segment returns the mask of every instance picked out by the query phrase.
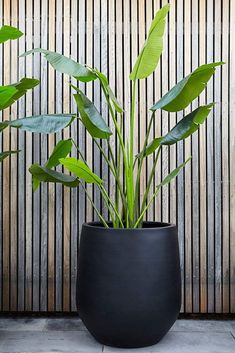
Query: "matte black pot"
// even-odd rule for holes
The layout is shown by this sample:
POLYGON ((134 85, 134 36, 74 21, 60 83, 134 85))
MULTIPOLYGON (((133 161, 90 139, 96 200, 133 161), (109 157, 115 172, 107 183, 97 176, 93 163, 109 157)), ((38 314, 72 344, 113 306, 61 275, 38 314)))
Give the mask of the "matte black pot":
POLYGON ((79 315, 90 333, 102 344, 125 348, 143 347, 155 344, 166 334, 177 318, 181 303, 181 281, 177 229, 175 225, 147 221, 142 229, 105 229, 100 223, 92 222, 83 225, 80 243, 77 300, 79 315))

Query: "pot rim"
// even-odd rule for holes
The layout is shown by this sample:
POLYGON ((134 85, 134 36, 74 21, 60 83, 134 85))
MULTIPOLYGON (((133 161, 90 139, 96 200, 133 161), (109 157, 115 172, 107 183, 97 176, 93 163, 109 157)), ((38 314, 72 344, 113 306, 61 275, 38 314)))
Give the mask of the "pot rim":
MULTIPOLYGON (((161 226, 137 228, 115 228, 111 227, 109 228, 105 228, 100 221, 94 221, 90 222, 86 222, 81 225, 84 226, 88 228, 96 229, 101 229, 105 231, 129 231, 139 231, 148 230, 167 229, 174 228, 177 226, 174 224, 165 222, 149 221, 145 221, 142 223, 147 224, 151 224, 155 225, 159 224, 163 225, 161 226)), ((106 222, 109 224, 112 222, 106 222)))

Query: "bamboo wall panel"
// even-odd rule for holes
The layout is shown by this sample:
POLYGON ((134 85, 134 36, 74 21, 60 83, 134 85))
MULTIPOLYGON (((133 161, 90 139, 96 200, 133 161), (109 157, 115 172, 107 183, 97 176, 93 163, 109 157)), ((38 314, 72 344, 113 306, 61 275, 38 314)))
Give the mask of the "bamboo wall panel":
MULTIPOLYGON (((170 0, 171 6, 164 43, 164 51, 155 74, 138 84, 139 100, 136 104, 136 152, 142 145, 149 117, 148 108, 178 81, 203 63, 224 60, 227 64, 219 68, 203 94, 186 109, 185 113, 206 102, 217 101, 215 107, 206 124, 190 138, 176 146, 164 147, 160 165, 156 172, 155 184, 189 155, 193 156, 192 161, 172 184, 164 187, 148 212, 147 218, 178 223, 182 276, 182 312, 193 313, 235 313, 235 43, 235 0, 170 0)), ((3 149, 22 149, 21 153, 5 160, 0 166, 0 311, 70 312, 76 310, 75 298, 78 248, 77 241, 82 223, 96 217, 81 188, 70 190, 59 185, 42 185, 37 193, 32 192, 31 177, 27 170, 33 162, 44 163, 58 139, 71 137, 79 143, 81 150, 96 173, 101 174, 112 196, 115 189, 114 181, 91 138, 80 123, 74 122, 72 126, 57 134, 48 136, 32 134, 6 129, 0 136, 0 144, 3 149)), ((137 54, 144 42, 145 36, 155 12, 168 1, 165 0, 0 0, 0 25, 9 24, 18 27, 25 33, 24 37, 0 47, 0 84, 7 84, 26 76, 40 78, 41 84, 1 115, 1 120, 43 113, 75 112, 76 108, 69 86, 70 78, 54 71, 39 54, 22 58, 17 57, 24 51, 39 47, 57 51, 99 69, 109 77, 110 83, 127 114, 124 124, 125 134, 129 132, 130 88, 128 76, 137 54)), ((151 138, 165 133, 181 119, 184 113, 170 114, 166 112, 157 112, 154 128, 151 133, 151 138)), ((113 128, 98 82, 79 85, 94 102, 105 118, 113 128)), ((141 195, 145 191, 148 174, 154 160, 150 156, 144 164, 141 179, 141 195)), ((95 188, 89 184, 89 192, 96 205, 107 217, 107 211, 95 188)), ((115 147, 115 136, 111 143, 115 147)), ((76 157, 77 153, 73 150, 72 155, 76 157)), ((103 149, 108 148, 103 141, 103 149)))

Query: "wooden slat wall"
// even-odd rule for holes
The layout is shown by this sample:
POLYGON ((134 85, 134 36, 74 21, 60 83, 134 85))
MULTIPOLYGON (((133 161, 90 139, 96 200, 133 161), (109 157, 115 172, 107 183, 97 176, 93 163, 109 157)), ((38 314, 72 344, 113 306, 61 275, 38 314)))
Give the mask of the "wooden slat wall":
MULTIPOLYGON (((216 74, 206 90, 185 112, 188 112, 204 102, 217 101, 214 110, 207 122, 193 137, 170 148, 164 147, 160 165, 156 173, 155 184, 191 153, 194 159, 170 186, 165 186, 148 213, 148 218, 178 223, 182 274, 182 312, 192 313, 235 313, 235 307, 235 44, 235 0, 171 0, 171 7, 165 39, 165 49, 155 74, 137 85, 141 96, 136 106, 136 151, 142 144, 149 115, 146 109, 179 80, 202 63, 222 60, 227 62, 216 74)), ((75 298, 78 248, 77 239, 82 223, 95 217, 90 204, 86 200, 81 189, 71 190, 52 185, 42 185, 40 192, 32 193, 31 178, 27 170, 32 162, 44 163, 57 140, 70 136, 79 142, 80 147, 93 169, 103 177, 112 196, 114 191, 114 182, 91 139, 82 126, 76 122, 71 127, 54 136, 40 136, 9 129, 0 135, 0 144, 3 149, 22 149, 20 154, 4 161, 0 168, 0 311, 77 311, 75 298)), ((12 118, 41 113, 68 112, 76 109, 68 84, 69 78, 55 72, 39 54, 25 58, 18 58, 19 54, 34 47, 43 47, 69 55, 76 60, 96 67, 109 76, 110 82, 127 113, 127 117, 124 121, 124 131, 129 134, 130 91, 128 76, 154 14, 167 0, 0 0, 0 24, 11 24, 20 28, 26 34, 17 42, 13 41, 0 47, 0 58, 1 62, 0 79, 1 84, 8 84, 26 75, 40 78, 42 84, 1 115, 1 119, 8 120, 11 113, 12 118)), ((182 112, 171 114, 158 112, 152 137, 165 133, 184 116, 182 112)), ((102 98, 99 84, 95 82, 87 85, 79 84, 93 100, 105 119, 109 120, 107 108, 102 98)), ((141 182, 141 194, 145 190, 146 182, 153 160, 150 156, 145 164, 141 182)), ((98 208, 105 208, 96 190, 89 185, 89 192, 98 208)))

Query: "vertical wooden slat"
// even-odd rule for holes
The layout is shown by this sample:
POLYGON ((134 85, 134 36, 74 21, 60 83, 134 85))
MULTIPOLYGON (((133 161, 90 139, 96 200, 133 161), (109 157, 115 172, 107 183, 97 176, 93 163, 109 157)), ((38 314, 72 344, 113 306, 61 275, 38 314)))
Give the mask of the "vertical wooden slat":
MULTIPOLYGON (((177 183, 177 220, 179 235, 179 242, 181 258, 182 287, 182 306, 181 310, 184 311, 185 309, 185 279, 184 275, 185 259, 185 248, 184 250, 185 242, 185 224, 184 213, 185 209, 184 200, 184 171, 178 176, 177 183)), ((182 0, 178 0, 177 3, 177 16, 176 20, 177 32, 177 61, 177 82, 183 78, 183 64, 184 60, 183 49, 183 28, 184 24, 183 9, 184 9, 182 0)), ((177 145, 177 165, 183 163, 184 159, 183 142, 179 142, 177 145)), ((181 120, 183 116, 181 111, 177 115, 177 121, 181 120)))
MULTIPOLYGON (((25 194, 27 209, 25 220, 25 243, 26 241, 25 250, 25 311, 32 311, 32 284, 33 280, 32 275, 33 275, 32 270, 32 229, 33 231, 32 222, 33 207, 32 188, 32 177, 30 173, 26 173, 25 176, 25 188, 26 196, 25 194)), ((26 50, 32 49, 33 25, 33 6, 32 2, 27 1, 26 6, 26 30, 25 35, 27 39, 26 44, 26 50)), ((27 134, 26 143, 25 160, 26 158, 26 171, 32 163, 32 145, 33 137, 31 133, 27 134)), ((33 92, 31 91, 26 94, 26 116, 32 116, 33 98, 33 92)), ((26 72, 27 77, 33 77, 33 57, 29 56, 27 59, 26 72)), ((21 55, 21 48, 20 50, 19 50, 21 55)))
MULTIPOLYGON (((53 184, 49 184, 48 187, 48 311, 55 311, 55 187, 53 184)), ((55 0, 51 0, 49 3, 48 14, 48 40, 49 50, 54 51, 55 49, 55 0)), ((55 74, 53 68, 49 66, 48 71, 48 113, 54 113, 55 109, 55 93, 54 89, 55 85, 55 74)), ((48 140, 48 150, 49 156, 53 149, 55 140, 53 135, 49 135, 48 140)))
MULTIPOLYGON (((222 176, 221 173, 222 166, 221 165, 221 128, 222 124, 221 109, 221 70, 219 67, 215 74, 214 85, 214 101, 217 102, 214 111, 215 115, 214 122, 214 143, 215 165, 215 182, 214 186, 215 190, 215 313, 221 313, 222 309, 222 276, 222 230, 222 218, 221 211, 222 213, 221 204, 222 200, 221 195, 222 190, 221 181, 222 176)), ((221 5, 221 1, 216 1, 215 4, 214 32, 214 61, 221 61, 221 5)))
MULTIPOLYGON (((56 206, 55 210, 56 224, 55 230, 56 229, 55 237, 56 243, 56 257, 55 261, 56 271, 56 311, 62 311, 63 303, 63 238, 62 240, 63 232, 63 211, 62 204, 63 206, 62 194, 62 190, 63 190, 61 185, 56 185, 56 206)), ((62 54, 63 48, 63 40, 62 42, 63 34, 63 1, 57 1, 56 4, 56 51, 62 54)), ((63 109, 63 98, 62 79, 62 75, 56 71, 56 113, 61 113, 63 109)), ((56 143, 62 138, 62 132, 56 134, 56 143)), ((61 166, 57 170, 62 171, 61 166)))
MULTIPOLYGON (((123 55, 122 55, 124 47, 123 46, 123 15, 124 17, 123 8, 123 3, 121 2, 117 3, 117 1, 114 1, 114 8, 113 8, 115 15, 115 39, 114 37, 115 45, 115 74, 116 94, 118 101, 122 103, 124 105, 122 105, 126 111, 127 112, 124 118, 123 119, 123 134, 125 137, 126 129, 128 129, 128 122, 126 125, 125 121, 125 117, 129 118, 129 112, 125 109, 129 109, 125 107, 124 106, 125 102, 124 99, 124 95, 125 91, 123 85, 123 74, 124 66, 123 55)), ((122 175, 122 167, 121 165, 120 175, 122 175)), ((127 70, 126 65, 125 64, 125 74, 127 70)))
MULTIPOLYGON (((192 234, 191 230, 192 212, 191 201, 192 197, 191 192, 191 162, 185 168, 185 312, 192 312, 192 300, 193 296, 192 285, 192 234)), ((191 71, 191 11, 191 4, 186 0, 184 3, 184 76, 188 75, 191 71)), ((191 138, 185 139, 185 159, 191 155, 191 138)), ((184 116, 190 112, 190 107, 187 107, 184 111, 184 116)))
MULTIPOLYGON (((47 189, 48 189, 46 184, 41 184, 41 233, 40 256, 40 311, 47 311, 47 259, 48 237, 48 215, 47 200, 48 196, 47 189)), ((48 77, 47 72, 47 63, 44 57, 41 61, 41 101, 40 110, 42 114, 47 114, 48 105, 47 96, 48 98, 47 81, 48 77)), ((47 48, 48 30, 48 5, 47 0, 42 0, 41 3, 41 47, 43 48, 47 48)), ((41 139, 40 152, 41 150, 41 164, 44 165, 47 160, 47 135, 42 134, 41 139)))
MULTIPOLYGON (((3 211, 2 213, 3 205, 3 199, 4 198, 0 197, 0 310, 2 310, 2 306, 3 278, 3 251, 3 211)), ((3 191, 3 187, 2 172, 3 171, 2 167, 2 163, 0 163, 0 191, 2 196, 3 191)), ((3 23, 3 4, 1 0, 0 5, 0 24, 2 27, 3 23)), ((3 46, 0 46, 0 62, 3 67, 3 55, 2 57, 3 51, 3 46)), ((0 70, 0 84, 3 85, 3 70, 0 70)), ((2 134, 0 134, 0 147, 2 150, 2 134)), ((1 120, 2 122, 3 117, 1 112, 0 114, 1 120)))
MULTIPOLYGON (((101 34, 100 41, 100 70, 108 77, 108 4, 106 0, 101 0, 101 4, 100 9, 101 7, 100 19, 101 17, 100 23, 101 29, 100 36, 101 34)), ((108 191, 109 189, 109 176, 107 163, 101 158, 100 164, 100 168, 102 179, 103 179, 108 191)), ((101 91, 101 114, 108 124, 108 106, 101 91)), ((105 219, 108 219, 108 211, 103 200, 101 199, 100 205, 102 213, 105 219)), ((108 156, 108 150, 107 141, 102 141, 102 147, 108 156)))
MULTIPOLYGON (((208 289, 207 282, 207 225, 206 221, 207 213, 207 205, 206 198, 207 194, 206 177, 206 126, 204 123, 200 128, 199 134, 200 152, 199 159, 200 157, 200 170, 199 174, 200 186, 200 312, 207 312, 208 303, 207 298, 207 293, 208 289)), ((199 64, 201 65, 205 63, 206 61, 205 57, 206 53, 206 9, 204 0, 200 0, 199 5, 199 64)), ((199 104, 205 104, 205 95, 204 93, 200 95, 199 104)))
POLYGON ((222 312, 228 313, 230 308, 229 303, 229 200, 230 196, 229 179, 229 6, 223 6, 222 15, 222 58, 227 64, 222 66, 222 75, 221 80, 222 84, 221 89, 221 102, 222 116, 223 122, 221 127, 222 129, 222 177, 222 212, 223 210, 222 218, 223 216, 222 225, 222 239, 223 243, 222 248, 222 292, 223 303, 222 312))
MULTIPOLYGON (((93 25, 93 9, 94 11, 93 2, 95 0, 91 0, 91 1, 86 2, 86 15, 87 13, 86 22, 87 25, 86 30, 87 30, 86 35, 85 49, 86 55, 85 61, 89 66, 93 66, 93 57, 94 43, 94 39, 93 34, 94 36, 93 25)), ((92 169, 93 165, 93 146, 92 139, 88 132, 86 132, 86 159, 88 164, 92 169)), ((90 202, 86 200, 86 221, 90 221, 92 219, 93 211, 92 207, 90 202)), ((93 84, 86 86, 86 92, 89 99, 92 99, 92 88, 93 84)), ((93 189, 92 184, 87 184, 87 190, 91 198, 92 196, 93 199, 93 189)))
MULTIPOLYGON (((148 124, 151 117, 151 114, 149 110, 152 105, 154 104, 153 87, 153 75, 151 75, 147 80, 147 85, 146 92, 147 100, 146 98, 147 103, 147 107, 146 114, 147 122, 148 124)), ((146 7, 146 29, 150 28, 151 23, 154 15, 153 10, 153 4, 149 3, 146 7)), ((153 220, 154 218, 154 204, 153 202, 148 210, 147 217, 148 220, 153 220)), ((147 178, 153 165, 153 156, 149 156, 147 160, 147 178)), ((153 126, 150 133, 149 142, 153 140, 154 136, 154 129, 153 126)), ((154 184, 153 182, 152 190, 154 190, 154 184)))
MULTIPOLYGON (((63 311, 67 312, 70 311, 70 192, 69 188, 65 187, 63 191, 63 311)), ((70 54, 70 1, 64 0, 63 7, 64 23, 63 30, 64 28, 63 45, 63 51, 64 55, 69 56, 70 54)), ((66 74, 63 81, 63 112, 68 113, 70 109, 70 95, 69 82, 69 78, 66 74)), ((65 139, 69 138, 69 128, 66 128, 63 133, 64 140, 65 139)))
MULTIPOLYGON (((161 85, 161 67, 160 62, 154 74, 154 101, 157 102, 160 98, 162 94, 161 85)), ((162 209, 161 205, 162 201, 161 193, 159 193, 155 200, 155 220, 157 221, 161 221, 162 217, 162 209)), ((161 112, 159 111, 156 115, 156 119, 155 119, 154 124, 155 130, 154 128, 155 137, 157 137, 161 136, 162 132, 161 112)), ((154 187, 155 187, 160 183, 162 174, 162 166, 161 168, 160 157, 159 160, 156 170, 154 187)), ((158 11, 161 6, 160 0, 156 0, 155 2, 154 0, 154 15, 158 11)), ((156 156, 155 154, 154 159, 156 156)))
MULTIPOLYGON (((206 224, 207 222, 208 252, 207 254, 208 258, 208 312, 214 312, 215 306, 214 296, 215 294, 215 266, 214 268, 215 260, 214 252, 215 250, 215 244, 214 240, 215 232, 215 219, 214 214, 215 210, 214 205, 215 196, 214 191, 214 172, 215 168, 214 163, 214 137, 213 120, 209 118, 206 123, 207 132, 206 136, 207 140, 207 204, 207 217, 206 224)), ((206 58, 207 62, 213 62, 214 56, 214 43, 213 39, 214 23, 214 1, 208 1, 206 10, 207 16, 207 24, 206 31, 207 29, 206 58)), ((207 89, 207 101, 212 103, 213 99, 213 77, 208 84, 207 89)))
MULTIPOLYGON (((71 307, 71 311, 76 311, 76 296, 73 294, 76 293, 77 264, 78 246, 78 237, 79 233, 78 224, 78 191, 76 187, 71 190, 71 207, 70 211, 71 227, 71 245, 70 249, 71 259, 71 266, 70 270, 71 276, 70 278, 71 282, 71 289, 70 293, 71 307)), ((78 52, 78 4, 76 0, 72 0, 71 5, 71 43, 73 43, 71 46, 71 55, 74 60, 77 60, 78 52)), ((78 140, 77 128, 78 130, 77 121, 75 121, 71 128, 71 135, 75 142, 80 142, 80 137, 78 140)), ((71 96, 71 111, 76 112, 77 110, 75 100, 71 96)), ((74 147, 72 155, 75 157, 77 152, 74 147)), ((74 78, 72 83, 76 85, 76 81, 74 78)))
MULTIPOLYGON (((169 16, 169 77, 169 82, 170 88, 174 86, 176 82, 176 39, 175 35, 176 31, 175 27, 176 13, 176 4, 174 1, 171 5, 169 16)), ((170 216, 170 222, 176 224, 176 179, 170 183, 170 204, 169 208, 170 216)), ((176 145, 172 145, 170 151, 170 170, 176 169, 176 145)), ((171 129, 175 126, 176 122, 176 114, 172 113, 170 119, 169 129, 171 129)))
MULTIPOLYGON (((93 39, 93 49, 92 58, 93 56, 92 63, 93 67, 96 67, 99 71, 101 67, 101 0, 94 0, 93 7, 93 19, 92 23, 93 23, 92 27, 93 39)), ((101 92, 100 85, 98 80, 95 80, 93 87, 93 101, 99 112, 101 109, 101 92)), ((100 175, 101 171, 100 164, 101 160, 100 159, 100 154, 97 146, 93 144, 93 169, 96 174, 100 175)), ((101 205, 100 198, 100 192, 97 187, 94 187, 93 193, 94 197, 94 202, 99 210, 101 205)), ((94 220, 98 220, 98 216, 93 213, 94 220)))
MULTIPOLYGON (((78 61, 82 63, 83 65, 86 61, 86 55, 85 48, 86 42, 85 42, 87 26, 86 25, 86 1, 84 0, 80 0, 78 6, 79 4, 78 27, 79 38, 78 45, 78 61)), ((86 214, 86 208, 85 195, 83 190, 81 186, 79 188, 79 232, 80 232, 82 224, 85 220, 86 214)), ((85 130, 82 124, 79 124, 79 129, 78 134, 79 140, 77 141, 82 152, 84 156, 85 155, 86 143, 85 134, 85 130)), ((84 90, 84 84, 80 84, 80 88, 84 90)))
MULTIPOLYGON (((10 201, 10 220, 11 218, 10 240, 11 244, 10 249, 10 279, 11 283, 10 290, 10 311, 17 311, 17 220, 17 172, 17 156, 14 156, 11 160, 10 201)), ((11 82, 17 82, 17 60, 18 46, 16 41, 11 41, 11 82)), ((17 0, 12 0, 11 5, 11 25, 17 28, 18 9, 17 4, 17 0)), ((12 129, 11 134, 11 139, 10 144, 12 150, 17 150, 17 130, 12 129)), ((11 108, 11 115, 13 118, 17 117, 17 104, 14 104, 11 108)))
MULTIPOLYGON (((40 229, 40 195, 41 189, 34 193, 33 198, 33 311, 40 311, 40 238, 41 234, 40 229)), ((39 1, 34 1, 33 8, 34 24, 33 33, 34 43, 34 47, 40 47, 40 10, 41 10, 39 1)), ((40 163, 40 137, 37 133, 33 137, 33 159, 34 163, 40 163)), ((33 92, 33 114, 38 115, 40 112, 40 88, 36 87, 33 92)), ((33 73, 35 78, 40 78, 40 64, 41 62, 39 54, 34 54, 34 60, 33 73)))
MULTIPOLYGON (((3 255, 4 253, 3 262, 3 311, 7 311, 11 308, 9 307, 10 285, 10 169, 10 159, 4 160, 2 165, 3 179, 3 202, 2 200, 3 208, 3 255)), ((4 11, 4 24, 10 24, 10 1, 3 1, 4 11)), ((9 130, 3 130, 3 150, 9 150, 10 144, 10 134, 9 130)), ((3 79, 4 85, 10 84, 10 66, 8 65, 4 68, 3 79)), ((5 63, 10 56, 10 42, 6 42, 4 46, 3 57, 5 63)), ((6 109, 3 113, 3 120, 9 120, 9 109, 6 109)))
MULTIPOLYGON (((161 89, 163 94, 168 91, 169 87, 169 75, 168 64, 169 50, 168 43, 169 39, 167 34, 164 37, 164 49, 162 54, 161 67, 161 89)), ((162 214, 162 222, 169 222, 169 185, 165 185, 162 189, 162 198, 161 202, 162 214)), ((162 173, 162 180, 169 174, 169 146, 163 146, 161 155, 162 173)), ((162 135, 164 135, 168 132, 169 128, 169 113, 162 110, 162 135)), ((169 2, 167 1, 162 1, 162 6, 169 2)), ((166 34, 168 31, 168 26, 166 22, 166 34)))
MULTIPOLYGON (((123 83, 123 99, 119 100, 124 103, 123 104, 126 114, 123 119, 123 125, 126 136, 129 136, 130 128, 130 121, 129 116, 130 118, 131 104, 130 99, 131 91, 130 84, 129 75, 131 71, 130 64, 131 55, 130 40, 130 17, 134 22, 134 20, 130 15, 130 5, 128 1, 123 3, 123 30, 122 28, 123 34, 123 48, 125 48, 125 52, 122 57, 123 61, 123 73, 122 77, 123 83), (130 59, 128 60, 124 58, 130 59)), ((135 126, 139 125, 138 124, 138 116, 136 111, 136 121, 135 126)), ((117 16, 116 22, 118 20, 117 16)), ((116 54, 118 55, 118 50, 116 54)), ((137 108, 137 102, 136 105, 137 108)), ((117 58, 118 61, 118 56, 117 58)), ((117 15, 118 16, 118 12, 117 15)))
MULTIPOLYGON (((137 94, 139 98, 138 122, 139 128, 139 150, 142 150, 146 132, 146 123, 147 119, 146 114, 146 80, 138 80, 138 92, 137 94)), ((138 35, 139 41, 138 43, 139 47, 139 54, 141 50, 145 41, 146 36, 145 31, 146 33, 145 18, 145 1, 139 0, 138 13, 139 16, 138 21, 139 27, 138 25, 139 37, 138 35)), ((140 202, 142 202, 143 196, 146 189, 146 160, 144 160, 142 167, 142 171, 140 181, 140 202)))
MULTIPOLYGON (((116 70, 115 59, 115 5, 115 0, 110 0, 108 3, 108 46, 107 50, 108 60, 108 71, 109 83, 114 92, 115 92, 116 86, 115 81, 116 73, 115 68, 116 70)), ((109 172, 109 193, 112 198, 114 198, 115 192, 115 181, 114 177, 111 172, 110 174, 109 172)), ((116 136, 113 136, 113 137, 110 142, 110 145, 114 148, 115 148, 116 142, 116 136)), ((109 126, 112 131, 114 131, 114 125, 112 121, 112 119, 109 114, 109 126)))
MULTIPOLYGON (((191 227, 192 237, 192 285, 193 297, 192 310, 196 313, 200 311, 200 282, 199 284, 200 276, 200 239, 199 228, 200 224, 199 215, 200 211, 199 200, 199 171, 200 167, 199 162, 199 151, 200 147, 199 134, 197 131, 192 137, 192 159, 191 163, 192 173, 191 193, 192 199, 191 227)), ((199 13, 198 2, 192 3, 190 16, 191 16, 191 30, 192 36, 191 50, 192 63, 191 61, 192 70, 196 69, 199 65, 199 13)), ((196 109, 198 106, 198 99, 192 103, 192 110, 196 109)), ((190 186, 190 180, 189 183, 190 186)))
POLYGON ((234 218, 235 210, 235 117, 235 98, 234 94, 235 90, 235 68, 233 63, 235 62, 235 48, 234 44, 235 28, 235 2, 231 0, 230 3, 230 59, 229 61, 230 79, 229 95, 230 99, 230 114, 229 118, 230 124, 230 134, 229 138, 230 144, 229 148, 230 152, 230 308, 231 312, 235 312, 235 254, 235 236, 234 238, 235 230, 235 216, 234 218))

